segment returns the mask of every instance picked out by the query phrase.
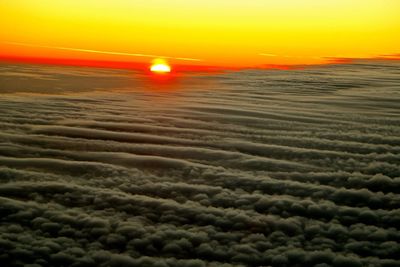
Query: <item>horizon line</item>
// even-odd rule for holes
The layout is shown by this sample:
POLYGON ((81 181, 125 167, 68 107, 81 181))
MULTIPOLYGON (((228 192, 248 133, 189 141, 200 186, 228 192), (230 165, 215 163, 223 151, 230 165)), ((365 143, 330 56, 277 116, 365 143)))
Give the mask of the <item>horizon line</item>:
MULTIPOLYGON (((133 61, 98 60, 92 59, 66 58, 37 57, 15 56, 0 54, 0 62, 14 62, 30 64, 38 64, 53 65, 70 66, 93 67, 106 68, 123 69, 146 70, 148 69, 148 64, 143 62, 133 61)), ((231 66, 201 65, 175 64, 173 65, 173 69, 177 71, 194 71, 217 72, 227 70, 227 71, 234 70, 257 69, 270 69, 287 70, 318 66, 350 63, 357 60, 375 60, 400 61, 400 57, 397 53, 392 55, 385 55, 368 58, 347 58, 343 57, 339 58, 331 57, 330 58, 326 57, 327 61, 323 63, 299 64, 267 64, 269 63, 251 66, 235 67, 231 66)))

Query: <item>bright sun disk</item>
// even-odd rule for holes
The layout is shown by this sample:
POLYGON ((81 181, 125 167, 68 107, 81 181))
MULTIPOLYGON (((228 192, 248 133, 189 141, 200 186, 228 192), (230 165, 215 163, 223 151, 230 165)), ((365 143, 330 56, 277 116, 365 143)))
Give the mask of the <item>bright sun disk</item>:
POLYGON ((167 73, 171 72, 171 67, 163 60, 155 60, 153 64, 151 65, 150 70, 150 71, 158 73, 167 73))

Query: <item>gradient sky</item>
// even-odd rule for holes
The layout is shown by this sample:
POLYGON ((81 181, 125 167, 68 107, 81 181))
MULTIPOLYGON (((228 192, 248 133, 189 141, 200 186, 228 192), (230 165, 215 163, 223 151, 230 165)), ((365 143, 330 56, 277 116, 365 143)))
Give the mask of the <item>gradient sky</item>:
POLYGON ((173 63, 239 67, 259 66, 265 64, 306 64, 321 63, 328 57, 366 58, 399 53, 400 35, 400 0, 273 0, 205 0, 201 1, 185 0, 145 0, 141 1, 115 0, 82 0, 78 1, 62 0, 1 0, 0 5, 0 56, 34 57, 145 62, 150 62, 154 57, 165 56, 173 63))

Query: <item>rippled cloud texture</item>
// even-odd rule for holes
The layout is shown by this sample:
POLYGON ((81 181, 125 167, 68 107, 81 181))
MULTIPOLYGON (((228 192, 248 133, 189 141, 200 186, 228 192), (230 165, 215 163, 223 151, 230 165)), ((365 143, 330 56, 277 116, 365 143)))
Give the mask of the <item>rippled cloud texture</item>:
POLYGON ((153 88, 165 86, 147 81, 144 75, 115 70, 19 65, 0 65, 0 264, 6 266, 284 266, 398 266, 400 262, 400 195, 400 64, 396 62, 361 61, 356 63, 287 71, 268 70, 246 71, 188 78, 163 90, 153 88))

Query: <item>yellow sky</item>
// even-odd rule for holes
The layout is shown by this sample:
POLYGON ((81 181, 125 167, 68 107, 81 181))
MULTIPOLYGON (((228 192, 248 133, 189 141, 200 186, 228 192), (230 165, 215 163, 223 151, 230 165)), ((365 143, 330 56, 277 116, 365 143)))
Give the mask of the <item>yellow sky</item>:
POLYGON ((150 62, 153 56, 168 56, 172 62, 185 61, 181 58, 198 59, 202 60, 188 62, 194 64, 226 66, 257 66, 263 64, 296 64, 321 62, 323 57, 374 57, 378 55, 400 53, 400 0, 219 0, 84 0, 0 0, 0 54, 14 56, 111 60, 150 62))

